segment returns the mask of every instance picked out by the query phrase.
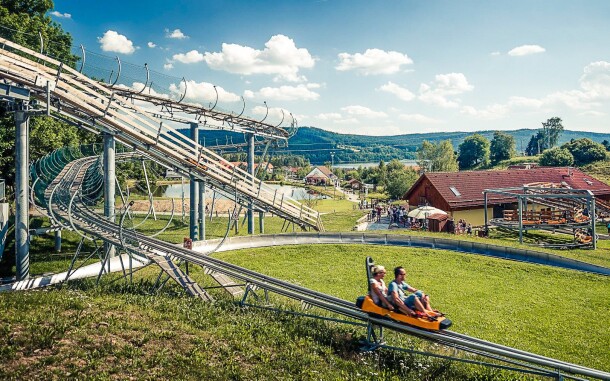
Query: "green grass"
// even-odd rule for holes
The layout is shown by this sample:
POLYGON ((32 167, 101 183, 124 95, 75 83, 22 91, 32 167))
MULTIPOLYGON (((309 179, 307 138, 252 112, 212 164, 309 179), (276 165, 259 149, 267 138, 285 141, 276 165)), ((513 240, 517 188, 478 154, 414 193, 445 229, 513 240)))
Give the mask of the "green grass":
POLYGON ((610 337, 605 321, 610 311, 610 283, 606 277, 560 269, 438 250, 356 245, 316 245, 311 246, 254 249, 216 254, 220 258, 283 279, 348 300, 352 300, 366 292, 366 280, 364 274, 364 258, 368 255, 390 269, 386 281, 391 281, 390 271, 394 266, 403 265, 407 270, 409 283, 430 293, 433 297, 433 305, 447 313, 454 323, 452 330, 484 339, 566 361, 610 371, 610 353, 607 349, 610 337))
POLYGON ((501 161, 490 167, 489 169, 494 169, 498 170, 503 169, 507 169, 508 166, 513 165, 517 165, 525 163, 538 163, 539 156, 518 156, 510 159, 501 161))
MULTIPOLYGON (((61 289, 0 294, 0 311, 6 312, 0 321, 0 379, 12 380, 31 379, 84 379, 107 380, 125 379, 236 380, 353 380, 418 380, 427 379, 468 380, 515 379, 514 374, 414 355, 388 351, 361 354, 358 349, 365 330, 357 327, 249 308, 239 308, 216 290, 211 290, 218 300, 212 304, 178 294, 171 283, 158 295, 148 295, 152 270, 143 278, 139 275, 133 286, 117 283, 109 284, 107 276, 102 285, 96 288, 91 281, 74 282, 61 289)), ((422 344, 417 339, 405 338, 405 344, 419 348, 422 344)))
POLYGON ((593 176, 599 180, 606 183, 610 185, 610 158, 609 160, 599 161, 592 163, 581 168, 584 172, 593 176))
POLYGON ((489 238, 480 238, 475 236, 459 235, 444 233, 433 233, 425 231, 417 231, 406 229, 394 229, 392 230, 382 230, 371 232, 377 234, 399 234, 443 238, 478 242, 493 245, 505 246, 551 253, 556 255, 574 259, 610 268, 610 240, 598 240, 597 250, 593 250, 588 248, 572 249, 567 250, 540 247, 535 243, 542 240, 571 241, 570 237, 566 235, 553 235, 552 233, 541 231, 530 231, 524 235, 524 244, 520 244, 518 240, 518 233, 491 229, 489 238))

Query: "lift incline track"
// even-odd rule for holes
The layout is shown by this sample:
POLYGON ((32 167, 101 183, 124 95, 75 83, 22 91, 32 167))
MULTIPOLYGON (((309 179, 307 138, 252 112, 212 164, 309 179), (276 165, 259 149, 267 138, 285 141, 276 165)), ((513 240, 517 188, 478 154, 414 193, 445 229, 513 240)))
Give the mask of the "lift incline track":
POLYGON ((212 151, 207 149, 148 113, 114 91, 83 75, 67 65, 0 37, 0 77, 9 83, 28 88, 31 96, 44 103, 48 101, 52 116, 69 121, 81 127, 113 134, 117 140, 140 151, 145 152, 157 161, 168 166, 185 175, 191 175, 200 180, 205 180, 213 187, 235 195, 236 201, 242 205, 252 205, 255 210, 273 213, 303 228, 309 227, 323 232, 323 226, 318 212, 278 192, 247 172, 235 166, 212 151), (51 97, 46 97, 49 89, 51 97))
MULTIPOLYGON (((52 214, 64 224, 70 224, 82 232, 95 236, 128 252, 140 256, 163 255, 176 258, 202 266, 207 273, 225 275, 237 281, 246 283, 248 287, 260 288, 349 318, 412 335, 427 340, 466 351, 528 367, 532 364, 570 373, 610 380, 610 374, 482 340, 450 331, 433 332, 412 327, 389 320, 371 316, 358 309, 354 303, 281 280, 222 261, 157 239, 148 237, 133 230, 125 229, 96 213, 76 197, 88 167, 94 163, 97 157, 88 157, 70 163, 62 175, 50 184, 46 195, 53 194, 53 198, 47 201, 52 214)), ((543 368, 533 368, 542 371, 548 371, 543 368)))

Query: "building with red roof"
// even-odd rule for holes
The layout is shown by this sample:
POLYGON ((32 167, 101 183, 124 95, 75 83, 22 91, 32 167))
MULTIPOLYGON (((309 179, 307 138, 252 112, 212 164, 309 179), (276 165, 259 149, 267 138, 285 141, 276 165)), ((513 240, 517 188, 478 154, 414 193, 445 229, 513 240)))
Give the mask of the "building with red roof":
MULTIPOLYGON (((423 173, 413 186, 403 196, 412 206, 425 205, 430 205, 447 212, 456 220, 465 219, 473 225, 484 225, 484 199, 483 190, 490 189, 520 187, 530 184, 553 184, 571 189, 590 190, 598 200, 610 202, 610 186, 576 168, 566 167, 537 167, 529 169, 493 170, 483 171, 439 172, 423 173)), ((503 209, 515 209, 515 198, 499 194, 488 193, 488 210, 489 216, 500 217, 503 209)))
POLYGON ((331 184, 335 184, 338 179, 337 176, 332 173, 328 167, 324 166, 317 166, 312 169, 305 177, 304 179, 307 184, 320 185, 326 184, 330 185, 331 184))

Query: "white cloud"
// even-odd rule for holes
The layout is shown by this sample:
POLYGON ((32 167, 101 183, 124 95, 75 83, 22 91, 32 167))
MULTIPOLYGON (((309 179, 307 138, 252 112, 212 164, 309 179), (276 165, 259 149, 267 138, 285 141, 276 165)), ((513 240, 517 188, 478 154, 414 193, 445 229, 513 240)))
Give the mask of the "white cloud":
POLYGON ((510 112, 518 110, 533 110, 558 111, 557 106, 563 107, 567 107, 574 110, 583 110, 579 115, 590 116, 596 116, 605 115, 605 113, 591 109, 597 107, 604 107, 604 102, 610 101, 610 62, 602 61, 593 62, 584 67, 583 74, 579 79, 580 89, 576 89, 560 91, 549 94, 539 99, 514 96, 510 97, 505 104, 495 104, 482 109, 477 109, 471 106, 462 107, 461 113, 467 115, 477 118, 486 119, 497 119, 507 116, 510 112))
POLYGON ((494 104, 483 109, 477 109, 471 106, 465 106, 461 108, 460 113, 471 116, 477 119, 491 120, 500 119, 506 116, 510 109, 507 105, 498 104, 494 104))
POLYGON ((200 62, 204 60, 204 55, 196 50, 192 50, 184 54, 182 53, 173 55, 172 59, 186 64, 187 64, 200 62))
POLYGON ((545 52, 546 50, 542 47, 538 45, 523 45, 514 48, 508 52, 508 55, 513 56, 522 56, 545 52))
POLYGON ((173 31, 169 31, 169 29, 165 29, 166 35, 167 38, 176 39, 183 39, 190 38, 184 34, 180 29, 174 29, 173 31))
POLYGON ((154 43, 150 41, 147 44, 148 47, 151 48, 155 48, 157 45, 154 43))
POLYGON ((166 70, 170 70, 174 68, 173 63, 167 63, 163 65, 163 68, 166 70))
POLYGON ((421 84, 419 92, 420 92, 419 99, 424 102, 448 108, 459 106, 457 101, 448 99, 448 97, 458 95, 472 90, 474 86, 470 85, 465 75, 461 73, 449 73, 447 74, 439 74, 435 76, 435 81, 430 84, 421 84))
POLYGON ((375 111, 363 106, 357 105, 352 105, 341 108, 341 112, 342 111, 351 116, 355 116, 367 118, 385 118, 388 116, 386 113, 379 111, 375 111))
POLYGON ((319 94, 309 89, 316 87, 312 86, 300 84, 296 86, 265 87, 256 92, 248 91, 244 92, 244 95, 249 98, 258 98, 264 100, 277 100, 286 101, 301 100, 305 101, 310 100, 316 100, 319 98, 319 94))
MULTIPOLYGON (((343 118, 334 120, 334 123, 337 124, 350 125, 359 124, 360 122, 360 120, 356 118, 352 117, 348 118, 343 118)), ((347 133, 354 133, 353 129, 348 131, 345 132, 347 133)))
POLYGON ((602 112, 591 110, 587 111, 585 111, 579 114, 579 115, 586 116, 597 117, 601 117, 606 115, 607 114, 602 112))
POLYGON ((416 97, 412 92, 407 89, 400 86, 390 81, 386 84, 381 86, 378 90, 386 92, 393 94, 401 100, 406 101, 410 101, 416 97))
POLYGON ((538 99, 515 96, 511 96, 509 99, 508 104, 511 108, 519 108, 534 109, 539 109, 544 106, 544 102, 538 99))
POLYGON ((276 74, 276 78, 293 82, 301 82, 307 79, 298 75, 300 68, 313 68, 315 61, 306 48, 297 48, 293 40, 281 34, 272 37, 266 42, 264 50, 258 50, 251 47, 232 44, 222 43, 222 52, 206 52, 204 60, 210 68, 236 74, 246 75, 259 74, 276 74))
POLYGON ((98 37, 98 40, 101 44, 101 50, 108 52, 114 52, 126 54, 132 54, 135 50, 132 42, 127 37, 116 32, 112 30, 107 30, 102 37, 98 37))
POLYGON ((60 18, 65 18, 69 19, 71 18, 71 14, 69 13, 62 13, 57 11, 53 11, 49 13, 51 14, 50 15, 60 18))
POLYGON ((400 71, 401 66, 413 63, 412 59, 405 54, 394 51, 387 52, 379 49, 367 49, 363 54, 359 53, 354 54, 342 53, 338 55, 340 62, 334 69, 341 71, 357 70, 365 75, 386 74, 392 74, 400 71))
POLYGON ((580 81, 581 88, 592 98, 601 98, 606 99, 610 98, 610 62, 598 61, 589 64, 584 69, 584 74, 581 76, 580 81))
POLYGON ((440 120, 428 117, 424 115, 420 114, 401 114, 400 116, 399 114, 399 119, 407 121, 411 121, 421 123, 431 124, 440 123, 440 120))
POLYGON ((317 119, 322 120, 338 120, 342 118, 342 115, 339 113, 321 113, 316 116, 317 119))
POLYGON ((262 116, 267 115, 266 122, 275 121, 279 122, 283 117, 284 123, 291 120, 290 116, 290 112, 285 109, 277 107, 272 107, 268 108, 264 106, 256 106, 252 108, 252 112, 254 115, 258 115, 262 116))
MULTIPOLYGON (((186 92, 185 99, 197 102, 215 102, 216 98, 216 92, 218 92, 218 101, 223 102, 233 102, 240 101, 241 97, 233 93, 226 91, 224 88, 217 86, 215 92, 213 84, 205 82, 196 82, 192 80, 188 80, 186 84, 186 92)), ((175 84, 171 84, 169 89, 173 94, 181 96, 184 92, 184 80, 177 85, 175 84)))
POLYGON ((499 56, 502 54, 498 51, 495 51, 489 54, 492 56, 499 56))

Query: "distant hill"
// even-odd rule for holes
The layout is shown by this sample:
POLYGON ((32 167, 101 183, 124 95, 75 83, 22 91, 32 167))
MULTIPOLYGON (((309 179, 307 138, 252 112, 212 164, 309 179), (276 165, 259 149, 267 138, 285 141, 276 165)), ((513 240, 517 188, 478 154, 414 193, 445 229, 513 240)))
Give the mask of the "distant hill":
MULTIPOLYGON (((416 150, 424 140, 435 142, 450 139, 456 151, 460 143, 468 136, 478 133, 491 140, 495 130, 471 132, 455 132, 421 133, 386 136, 372 136, 349 134, 341 134, 314 127, 301 127, 295 136, 290 139, 288 147, 276 150, 274 154, 288 154, 301 155, 309 159, 312 164, 321 164, 331 160, 331 152, 334 152, 334 163, 377 161, 381 160, 388 161, 394 158, 401 159, 414 159, 416 150)), ((239 143, 245 142, 244 135, 222 131, 201 131, 200 138, 207 147, 228 142, 239 143)), ((559 145, 574 139, 587 138, 600 143, 604 140, 610 140, 610 134, 565 130, 560 137, 559 145)), ((510 134, 515 138, 517 151, 522 152, 526 147, 531 137, 538 131, 534 129, 520 129, 505 132, 510 134)))

